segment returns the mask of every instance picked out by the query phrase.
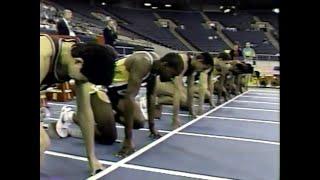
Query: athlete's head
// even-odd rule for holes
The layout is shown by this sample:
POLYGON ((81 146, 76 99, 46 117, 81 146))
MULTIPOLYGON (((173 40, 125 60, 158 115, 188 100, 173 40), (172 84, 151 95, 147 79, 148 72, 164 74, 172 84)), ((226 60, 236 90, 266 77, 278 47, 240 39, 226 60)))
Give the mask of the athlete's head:
POLYGON ((212 69, 214 65, 213 57, 207 52, 203 52, 203 53, 196 55, 195 58, 196 61, 194 61, 193 66, 194 70, 199 72, 204 71, 210 69, 212 69))
POLYGON ((160 59, 160 66, 159 71, 158 73, 162 82, 170 81, 176 76, 180 75, 182 72, 184 68, 184 65, 182 57, 177 53, 169 53, 167 54, 161 58, 160 59))
POLYGON ((218 54, 217 58, 223 61, 227 61, 231 60, 231 56, 227 53, 226 52, 222 52, 218 54))
POLYGON ((114 74, 115 63, 115 59, 117 55, 116 51, 110 46, 103 46, 98 44, 92 43, 78 43, 72 46, 71 54, 75 61, 70 65, 68 71, 70 77, 76 80, 84 81, 88 81, 94 84, 107 86, 111 84, 114 74))

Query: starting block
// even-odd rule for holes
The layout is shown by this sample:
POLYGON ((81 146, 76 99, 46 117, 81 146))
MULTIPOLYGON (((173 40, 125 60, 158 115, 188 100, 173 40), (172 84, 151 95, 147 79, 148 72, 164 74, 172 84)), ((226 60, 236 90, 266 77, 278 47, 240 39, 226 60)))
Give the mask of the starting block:
POLYGON ((45 93, 40 92, 40 107, 47 107, 47 98, 45 93))
POLYGON ((46 95, 48 99, 48 100, 53 101, 63 102, 72 100, 74 96, 73 93, 73 92, 68 82, 64 82, 66 83, 58 84, 59 85, 55 88, 50 88, 46 90, 46 95))

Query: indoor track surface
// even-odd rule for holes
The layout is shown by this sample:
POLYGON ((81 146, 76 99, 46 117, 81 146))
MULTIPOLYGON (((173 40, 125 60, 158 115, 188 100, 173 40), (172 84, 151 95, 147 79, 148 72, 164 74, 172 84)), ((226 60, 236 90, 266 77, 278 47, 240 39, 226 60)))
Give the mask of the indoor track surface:
MULTIPOLYGON (((114 155, 121 147, 121 143, 116 143, 111 146, 96 144, 96 155, 107 168, 94 176, 90 177, 83 139, 70 137, 62 139, 51 139, 51 147, 46 153, 44 165, 41 169, 40 174, 42 180, 76 180, 89 179, 124 180, 159 180, 218 179, 265 180, 279 180, 280 172, 280 136, 279 89, 248 89, 250 90, 211 110, 206 106, 206 112, 195 119, 190 119, 186 112, 180 111, 181 127, 172 132, 171 126, 171 108, 167 106, 163 108, 163 113, 161 119, 155 121, 156 127, 162 135, 161 139, 154 140, 148 137, 149 133, 146 122, 145 129, 133 130, 133 138, 136 148, 136 152, 126 158, 120 159, 114 155)), ((53 117, 58 118, 60 109, 65 103, 50 102, 49 106, 53 117)), ((118 139, 122 140, 124 136, 123 127, 118 124, 118 139)), ((75 101, 67 103, 74 105, 75 101)))

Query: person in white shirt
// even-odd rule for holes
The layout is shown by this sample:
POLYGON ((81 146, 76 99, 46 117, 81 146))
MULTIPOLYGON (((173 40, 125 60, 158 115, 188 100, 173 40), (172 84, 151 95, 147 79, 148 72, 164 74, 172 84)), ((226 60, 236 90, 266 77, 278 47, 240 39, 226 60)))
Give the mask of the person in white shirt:
MULTIPOLYGON (((254 59, 256 56, 255 50, 252 47, 251 49, 251 44, 250 42, 246 42, 245 48, 244 48, 242 53, 244 58, 244 60, 245 62, 250 64, 253 65, 254 68, 256 63, 254 59)), ((246 76, 245 74, 245 79, 246 83, 244 84, 249 84, 249 83, 251 80, 252 75, 251 74, 247 74, 246 76)))
POLYGON ((70 24, 72 17, 72 11, 67 9, 66 8, 63 12, 63 18, 58 21, 57 26, 57 30, 59 35, 76 36, 76 35, 72 30, 70 24))

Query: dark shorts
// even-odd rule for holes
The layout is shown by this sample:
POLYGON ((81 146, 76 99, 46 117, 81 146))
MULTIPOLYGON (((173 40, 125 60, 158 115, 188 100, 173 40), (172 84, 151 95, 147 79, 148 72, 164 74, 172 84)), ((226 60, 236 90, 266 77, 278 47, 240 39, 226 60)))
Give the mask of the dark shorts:
POLYGON ((120 99, 124 98, 124 94, 126 89, 127 89, 127 85, 122 85, 124 86, 118 86, 110 88, 108 88, 108 90, 107 94, 111 102, 112 106, 113 109, 118 112, 118 107, 117 107, 120 100, 120 99))

